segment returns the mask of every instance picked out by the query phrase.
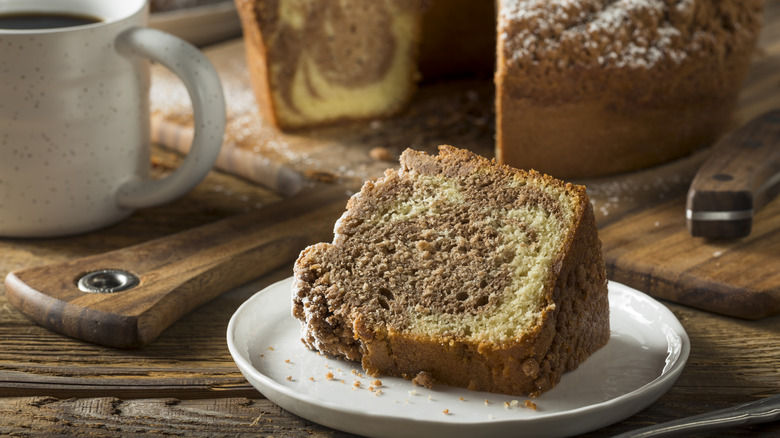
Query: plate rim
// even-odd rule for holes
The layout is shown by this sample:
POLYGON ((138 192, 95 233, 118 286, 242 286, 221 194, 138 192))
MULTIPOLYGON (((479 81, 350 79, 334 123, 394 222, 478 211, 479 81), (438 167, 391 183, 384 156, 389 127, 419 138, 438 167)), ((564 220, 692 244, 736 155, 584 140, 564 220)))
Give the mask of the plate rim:
MULTIPOLYGON (((340 422, 330 422, 313 419, 285 406, 287 401, 305 403, 315 406, 319 409, 357 417, 368 420, 401 421, 417 427, 423 426, 441 428, 446 427, 469 428, 498 427, 550 421, 557 421, 580 416, 589 412, 608 409, 612 406, 632 403, 634 408, 613 416, 602 414, 602 418, 612 417, 597 423, 596 428, 603 427, 629 417, 650 405, 672 387, 684 368, 690 353, 690 340, 684 328, 676 316, 664 305, 652 297, 640 291, 620 283, 608 281, 608 293, 623 293, 642 300, 665 314, 664 323, 670 327, 681 343, 679 354, 671 366, 665 367, 659 375, 634 390, 611 399, 561 412, 542 413, 532 418, 474 420, 453 422, 442 419, 430 419, 407 418, 400 420, 397 416, 375 412, 365 412, 351 406, 339 405, 330 401, 317 399, 289 388, 277 382, 254 367, 249 359, 240 352, 234 342, 235 328, 241 314, 257 300, 262 299, 263 295, 292 282, 293 277, 288 277, 271 284, 252 295, 231 316, 227 329, 228 348, 242 375, 248 373, 266 386, 262 391, 246 378, 252 386, 272 402, 287 410, 317 423, 340 430, 357 433, 342 426, 340 422), (287 399, 280 402, 267 395, 269 389, 274 395, 287 399)), ((610 300, 610 313, 614 309, 610 300)), ((578 434, 586 431, 578 429, 578 434)))

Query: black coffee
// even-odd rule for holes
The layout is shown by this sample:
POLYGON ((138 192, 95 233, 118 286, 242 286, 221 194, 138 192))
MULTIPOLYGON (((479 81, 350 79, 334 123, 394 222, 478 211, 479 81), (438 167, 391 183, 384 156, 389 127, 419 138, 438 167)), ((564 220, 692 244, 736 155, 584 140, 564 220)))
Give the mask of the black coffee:
POLYGON ((15 12, 13 13, 0 13, 0 29, 26 30, 35 29, 46 29, 70 27, 97 23, 103 20, 92 16, 62 13, 30 12, 15 12))

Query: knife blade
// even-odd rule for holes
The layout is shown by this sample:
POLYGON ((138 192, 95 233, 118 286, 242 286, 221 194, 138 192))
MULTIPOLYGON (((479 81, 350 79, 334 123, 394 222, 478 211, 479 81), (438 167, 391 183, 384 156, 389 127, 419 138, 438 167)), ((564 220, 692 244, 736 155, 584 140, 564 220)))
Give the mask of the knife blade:
POLYGON ((306 245, 332 239, 334 223, 344 211, 348 193, 344 187, 333 186, 321 190, 311 191, 254 212, 242 214, 137 245, 79 259, 10 272, 5 278, 6 294, 9 301, 35 323, 59 333, 104 346, 127 349, 142 347, 152 341, 179 318, 199 306, 286 263, 291 263, 306 245))
POLYGON ((687 195, 686 210, 686 224, 692 236, 712 239, 745 237, 750 234, 755 213, 780 192, 780 110, 773 110, 762 115, 725 137, 714 145, 710 156, 693 179, 687 195))

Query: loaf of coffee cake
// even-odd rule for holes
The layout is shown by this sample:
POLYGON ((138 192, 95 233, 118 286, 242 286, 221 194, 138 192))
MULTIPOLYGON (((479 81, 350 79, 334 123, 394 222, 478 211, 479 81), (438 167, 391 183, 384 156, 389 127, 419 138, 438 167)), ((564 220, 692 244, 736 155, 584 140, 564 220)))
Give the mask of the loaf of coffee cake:
POLYGON ((642 169, 682 157, 713 142, 726 131, 760 31, 764 0, 320 0, 236 0, 243 25, 250 76, 264 120, 284 130, 307 128, 352 120, 370 120, 394 114, 407 104, 420 78, 428 81, 444 77, 494 74, 496 125, 495 155, 499 163, 533 169, 562 178, 593 177, 642 169))
POLYGON ((534 396, 552 388, 566 371, 574 369, 609 340, 609 312, 606 277, 593 211, 584 187, 569 184, 535 172, 518 170, 450 146, 440 146, 437 157, 409 149, 402 154, 400 171, 388 170, 381 179, 368 183, 348 202, 346 211, 336 224, 333 243, 319 243, 304 250, 294 266, 293 315, 302 322, 302 342, 325 354, 360 362, 369 374, 414 378, 422 373, 440 383, 484 391, 534 396))

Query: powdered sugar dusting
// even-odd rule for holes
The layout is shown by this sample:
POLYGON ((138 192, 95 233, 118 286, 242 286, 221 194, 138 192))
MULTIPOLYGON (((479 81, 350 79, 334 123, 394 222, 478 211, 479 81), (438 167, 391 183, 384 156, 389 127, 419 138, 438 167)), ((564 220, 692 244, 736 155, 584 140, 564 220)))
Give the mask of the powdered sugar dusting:
POLYGON ((536 64, 548 54, 555 54, 559 64, 594 65, 607 67, 650 68, 666 58, 679 65, 690 51, 700 49, 702 40, 715 38, 705 32, 688 30, 687 24, 694 20, 695 0, 501 0, 500 5, 501 28, 499 34, 502 43, 507 49, 509 61, 536 64))
MULTIPOLYGON (((248 88, 249 77, 243 60, 232 60, 220 64, 221 68, 219 75, 225 99, 229 104, 227 108, 229 121, 249 114, 254 116, 254 123, 257 123, 257 117, 258 107, 254 96, 248 88)), ((183 83, 176 75, 159 65, 154 65, 150 93, 150 101, 153 111, 159 111, 169 116, 175 116, 179 117, 191 115, 192 109, 190 97, 183 83)))
POLYGON ((615 178, 604 178, 600 180, 588 181, 586 185, 597 220, 605 221, 611 219, 607 217, 614 213, 619 216, 627 211, 635 210, 643 205, 653 204, 677 197, 686 192, 693 177, 693 171, 697 168, 692 166, 681 169, 669 169, 665 171, 656 170, 651 173, 640 174, 634 178, 619 177, 615 178))

